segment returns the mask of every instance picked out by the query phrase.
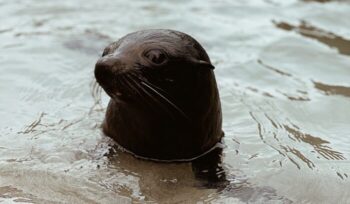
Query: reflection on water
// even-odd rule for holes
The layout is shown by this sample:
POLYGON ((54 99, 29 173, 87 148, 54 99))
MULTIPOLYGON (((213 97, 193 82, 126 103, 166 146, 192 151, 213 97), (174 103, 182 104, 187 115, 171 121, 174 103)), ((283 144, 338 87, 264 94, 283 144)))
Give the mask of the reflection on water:
POLYGON ((158 2, 137 0, 131 3, 127 1, 106 1, 92 2, 63 0, 59 2, 30 0, 25 2, 9 1, 0 2, 0 17, 4 20, 0 26, 0 58, 1 62, 0 87, 0 202, 15 203, 230 203, 350 203, 349 160, 350 70, 350 56, 349 3, 345 1, 277 1, 252 0, 239 2, 194 0, 185 2, 173 1, 158 2), (106 45, 127 33, 146 28, 169 28, 186 32, 200 41, 208 52, 216 67, 215 71, 220 91, 224 117, 225 147, 192 163, 157 163, 138 159, 116 148, 113 141, 101 134, 101 125, 109 98, 94 80, 93 73, 94 64, 106 45))
POLYGON ((318 82, 314 82, 315 88, 316 88, 324 92, 325 94, 330 95, 341 95, 346 97, 350 97, 350 87, 342 86, 333 85, 329 85, 318 82))
POLYGON ((313 146, 314 150, 326 159, 339 160, 344 160, 345 158, 342 153, 336 151, 325 145, 329 143, 329 142, 322 139, 318 137, 312 136, 313 135, 303 133, 298 130, 299 128, 296 126, 293 128, 286 125, 284 127, 286 131, 288 131, 292 137, 294 137, 297 141, 307 143, 312 146, 313 146))
MULTIPOLYGON (((310 100, 307 95, 307 92, 299 90, 295 91, 298 92, 291 95, 290 93, 285 93, 279 90, 276 91, 281 94, 290 100, 295 101, 308 101, 310 100)), ((300 82, 300 79, 299 79, 291 74, 286 72, 279 69, 266 64, 260 59, 257 60, 257 61, 261 66, 270 70, 282 76, 283 77, 287 77, 294 81, 296 81, 300 82)), ((266 96, 272 96, 270 93, 266 92, 263 94, 266 96)), ((258 91, 257 89, 256 92, 258 91)))
POLYGON ((323 3, 335 1, 343 1, 341 0, 302 0, 305 2, 316 2, 323 3))
POLYGON ((320 156, 328 160, 347 160, 342 153, 337 151, 333 149, 329 146, 329 142, 321 138, 302 132, 299 127, 289 121, 288 118, 286 121, 290 124, 280 124, 279 122, 275 121, 266 113, 262 114, 261 119, 258 119, 258 113, 256 117, 252 112, 250 114, 257 124, 260 138, 263 142, 275 150, 281 155, 288 158, 298 169, 301 169, 301 164, 300 166, 299 161, 304 163, 311 169, 315 168, 315 164, 307 153, 298 147, 292 147, 297 143, 303 143, 302 148, 309 146, 313 148, 309 151, 318 154, 315 158, 320 158, 320 156), (282 141, 286 139, 291 140, 288 142, 282 141), (270 123, 263 122, 264 119, 270 123), (269 128, 269 123, 271 125, 269 128))
POLYGON ((323 43, 331 47, 336 48, 339 52, 340 53, 346 55, 350 55, 350 40, 345 39, 342 37, 330 32, 328 32, 313 26, 304 21, 303 20, 299 26, 294 26, 290 24, 283 22, 275 23, 277 27, 288 31, 292 31, 293 30, 297 32, 306 37, 315 39, 322 43, 323 43))
POLYGON ((271 66, 267 65, 264 63, 263 63, 259 58, 258 63, 264 67, 273 71, 284 76, 286 76, 291 77, 292 75, 292 74, 285 72, 271 66))

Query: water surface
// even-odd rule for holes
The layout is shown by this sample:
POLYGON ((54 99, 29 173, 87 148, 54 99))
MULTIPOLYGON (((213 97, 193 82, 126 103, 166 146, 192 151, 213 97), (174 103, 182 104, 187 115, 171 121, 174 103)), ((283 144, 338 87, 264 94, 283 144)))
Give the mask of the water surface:
POLYGON ((0 47, 0 119, 0 202, 14 203, 171 203, 350 203, 350 127, 350 6, 349 1, 298 1, 294 0, 204 1, 124 1, 41 1, 37 0, 19 1, 0 1, 0 47), (224 118, 225 144, 223 164, 229 184, 223 189, 205 188, 196 180, 188 163, 166 164, 144 161, 112 148, 113 142, 102 134, 100 127, 109 98, 94 82, 93 71, 95 62, 107 44, 130 32, 149 28, 168 28, 183 31, 193 36, 204 45, 214 64, 223 107, 224 118))

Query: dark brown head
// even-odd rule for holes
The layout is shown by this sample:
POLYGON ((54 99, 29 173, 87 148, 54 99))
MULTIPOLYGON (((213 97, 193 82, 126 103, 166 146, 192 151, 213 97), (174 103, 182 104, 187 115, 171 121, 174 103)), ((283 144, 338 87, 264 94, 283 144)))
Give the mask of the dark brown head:
POLYGON ((134 83, 149 82, 155 85, 160 85, 159 83, 171 84, 182 83, 186 79, 195 81, 195 78, 198 77, 197 71, 201 69, 205 72, 208 72, 215 67, 211 63, 207 54, 200 44, 191 37, 183 33, 177 31, 156 29, 154 30, 147 30, 135 32, 127 35, 116 42, 111 44, 105 48, 101 58, 97 62, 95 68, 95 76, 98 82, 112 99, 131 100, 138 95, 134 83))

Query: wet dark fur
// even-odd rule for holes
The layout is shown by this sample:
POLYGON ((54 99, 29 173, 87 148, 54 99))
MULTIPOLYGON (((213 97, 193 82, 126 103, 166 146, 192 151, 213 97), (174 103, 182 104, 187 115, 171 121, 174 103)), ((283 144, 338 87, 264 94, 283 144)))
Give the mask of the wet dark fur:
POLYGON ((146 30, 129 34, 108 46, 96 64, 95 73, 97 81, 111 98, 107 110, 103 128, 104 133, 115 140, 121 146, 139 156, 163 160, 169 160, 190 159, 207 151, 222 139, 222 116, 218 91, 212 65, 207 54, 200 44, 190 36, 180 32, 169 30, 146 30))

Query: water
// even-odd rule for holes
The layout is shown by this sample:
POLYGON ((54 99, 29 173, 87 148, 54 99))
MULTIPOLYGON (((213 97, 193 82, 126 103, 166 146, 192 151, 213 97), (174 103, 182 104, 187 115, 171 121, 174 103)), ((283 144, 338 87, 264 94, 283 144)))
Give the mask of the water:
POLYGON ((107 1, 41 1, 37 0, 19 1, 0 1, 0 60, 1 64, 0 85, 0 202, 15 203, 193 203, 350 203, 350 130, 349 126, 350 116, 350 3, 346 1, 281 1, 273 0, 227 1, 223 0, 211 1, 107 1), (111 154, 112 141, 102 135, 100 127, 109 98, 95 86, 93 74, 94 64, 107 44, 130 32, 147 28, 168 28, 183 31, 195 37, 205 47, 213 62, 223 105, 225 141, 223 166, 229 183, 224 189, 203 188, 194 177, 189 163, 165 164, 139 160, 119 151, 111 154))

